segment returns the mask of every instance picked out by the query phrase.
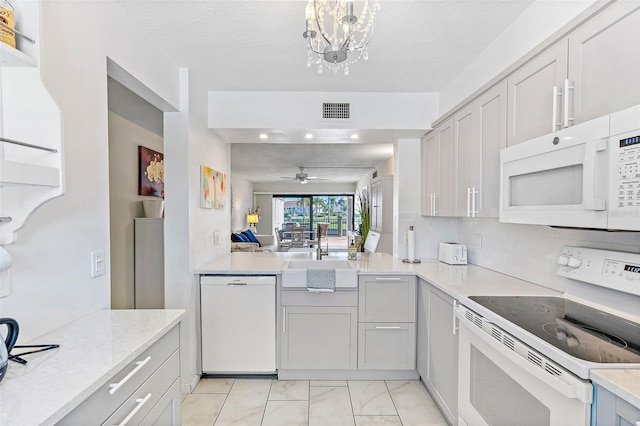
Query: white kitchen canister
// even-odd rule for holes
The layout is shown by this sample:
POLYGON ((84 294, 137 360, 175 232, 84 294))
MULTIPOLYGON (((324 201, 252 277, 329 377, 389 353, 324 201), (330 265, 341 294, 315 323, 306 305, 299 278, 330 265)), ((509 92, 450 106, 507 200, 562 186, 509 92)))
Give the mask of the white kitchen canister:
POLYGON ((163 216, 164 204, 164 200, 160 198, 156 198, 152 199, 146 199, 142 201, 145 215, 146 218, 162 218, 163 216))

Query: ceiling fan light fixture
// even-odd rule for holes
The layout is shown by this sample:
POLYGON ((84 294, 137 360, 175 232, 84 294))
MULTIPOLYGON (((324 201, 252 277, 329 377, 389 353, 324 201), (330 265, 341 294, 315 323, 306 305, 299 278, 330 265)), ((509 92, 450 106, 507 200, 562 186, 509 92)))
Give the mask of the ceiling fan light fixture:
POLYGON ((308 182, 309 181, 305 178, 301 179, 300 178, 300 183, 303 184, 307 184, 308 182))
POLYGON ((307 42, 307 66, 317 65, 318 72, 322 73, 323 65, 336 73, 342 69, 345 75, 349 75, 349 65, 355 63, 361 58, 368 60, 367 47, 373 33, 373 25, 376 13, 380 8, 380 0, 363 0, 357 3, 362 5, 357 12, 352 0, 308 0, 305 10, 305 20, 306 26, 303 36, 307 42))

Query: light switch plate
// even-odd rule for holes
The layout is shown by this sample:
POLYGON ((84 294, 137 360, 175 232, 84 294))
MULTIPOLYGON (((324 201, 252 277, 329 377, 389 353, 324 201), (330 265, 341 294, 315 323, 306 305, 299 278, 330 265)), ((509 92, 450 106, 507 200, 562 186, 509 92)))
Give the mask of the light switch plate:
POLYGON ((105 274, 105 255, 104 251, 96 251, 91 253, 91 277, 94 278, 105 274))

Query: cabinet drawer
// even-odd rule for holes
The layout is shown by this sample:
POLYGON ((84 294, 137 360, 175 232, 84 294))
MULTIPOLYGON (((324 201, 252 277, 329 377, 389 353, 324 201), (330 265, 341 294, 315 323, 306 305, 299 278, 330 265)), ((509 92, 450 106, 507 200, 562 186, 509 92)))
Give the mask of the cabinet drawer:
POLYGON ((160 425, 164 426, 171 425, 181 425, 181 403, 180 380, 176 379, 169 390, 164 394, 160 400, 147 415, 140 424, 144 426, 149 425, 160 425))
POLYGON ((360 323, 358 337, 359 341, 358 352, 358 369, 397 370, 415 370, 416 338, 416 332, 415 323, 360 323))
POLYGON ((354 307, 358 306, 358 293, 355 288, 351 290, 338 290, 334 292, 312 293, 305 289, 297 290, 286 290, 282 291, 282 306, 349 306, 354 307))
POLYGON ((150 378, 139 387, 107 420, 104 424, 111 425, 115 424, 119 425, 124 423, 131 424, 139 424, 160 400, 167 390, 171 388, 172 384, 179 376, 179 351, 176 350, 162 366, 152 374, 150 378))
POLYGON ((177 325, 128 365, 117 373, 76 408, 61 420, 60 424, 78 425, 86 423, 87 419, 96 419, 97 424, 103 422, 143 383, 179 348, 179 329, 177 325), (111 384, 120 385, 111 387, 111 384))
POLYGON ((415 322, 416 318, 416 292, 415 277, 405 276, 379 276, 377 277, 365 277, 360 281, 359 292, 359 322, 415 322))

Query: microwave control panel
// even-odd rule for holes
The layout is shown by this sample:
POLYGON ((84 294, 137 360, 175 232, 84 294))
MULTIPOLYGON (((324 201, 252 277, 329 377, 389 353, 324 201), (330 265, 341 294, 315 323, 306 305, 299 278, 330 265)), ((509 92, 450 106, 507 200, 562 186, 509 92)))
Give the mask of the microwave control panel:
POLYGON ((557 274, 569 278, 632 294, 640 295, 640 254, 578 247, 564 247, 558 259, 558 267, 557 274))
POLYGON ((617 201, 617 208, 624 209, 636 208, 640 207, 640 131, 635 134, 628 134, 621 137, 615 137, 619 143, 618 156, 618 178, 617 201))

